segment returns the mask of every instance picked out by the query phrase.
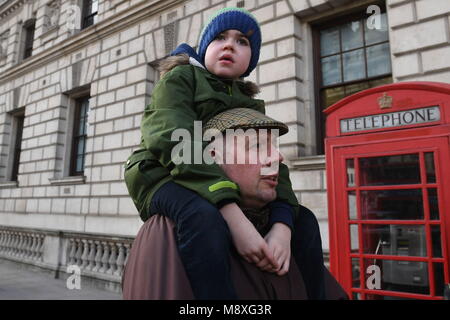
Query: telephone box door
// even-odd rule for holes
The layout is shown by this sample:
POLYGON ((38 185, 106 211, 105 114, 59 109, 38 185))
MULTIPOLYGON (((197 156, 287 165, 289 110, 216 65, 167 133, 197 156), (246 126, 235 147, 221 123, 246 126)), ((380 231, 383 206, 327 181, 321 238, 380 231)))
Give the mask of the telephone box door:
POLYGON ((333 155, 333 161, 336 168, 345 174, 336 176, 336 203, 342 204, 341 209, 347 212, 337 214, 334 226, 340 232, 335 232, 339 248, 334 265, 342 284, 354 299, 443 299, 444 283, 449 283, 449 233, 450 227, 449 214, 449 199, 444 197, 444 190, 449 190, 448 179, 450 172, 449 137, 434 137, 423 139, 417 139, 409 148, 400 142, 387 142, 335 148, 333 155))

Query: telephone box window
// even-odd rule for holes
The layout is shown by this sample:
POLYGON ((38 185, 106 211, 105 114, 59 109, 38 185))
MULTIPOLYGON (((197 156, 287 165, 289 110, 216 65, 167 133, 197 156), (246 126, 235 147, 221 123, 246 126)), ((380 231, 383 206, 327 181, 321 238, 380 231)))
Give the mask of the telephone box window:
POLYGON ((433 263, 434 276, 435 280, 434 282, 435 288, 435 294, 439 296, 444 296, 444 288, 445 280, 444 271, 444 267, 443 263, 433 263))
POLYGON ((437 192, 436 188, 431 188, 429 189, 428 190, 428 198, 430 214, 430 219, 433 220, 438 220, 440 219, 439 215, 439 211, 438 200, 437 192))
POLYGON ((354 252, 358 253, 359 249, 359 241, 358 226, 357 224, 354 224, 350 225, 351 249, 352 252, 354 252))
POLYGON ((436 257, 441 258, 442 256, 441 237, 440 225, 432 225, 431 228, 432 243, 433 257, 436 257))
POLYGON ((421 220, 424 218, 422 194, 422 189, 395 190, 379 190, 361 191, 361 211, 362 219, 391 220, 421 220))
POLYGON ((406 155, 401 155, 381 157, 363 158, 360 159, 359 163, 361 174, 361 185, 366 186, 391 185, 414 184, 420 184, 420 175, 419 154, 408 154, 406 155))
POLYGON ((353 258, 351 259, 352 263, 352 287, 355 288, 359 288, 360 286, 360 270, 359 265, 360 267, 360 259, 358 258, 353 258))
POLYGON ((363 252, 369 254, 380 255, 409 256, 426 257, 427 253, 425 231, 425 227, 422 225, 364 225, 362 233, 363 235, 363 252))
MULTIPOLYGON (((381 271, 381 278, 380 285, 382 290, 420 294, 429 294, 430 292, 428 273, 428 263, 417 261, 377 259, 378 260, 370 259, 364 259, 365 270, 372 265, 377 265, 381 271)), ((370 274, 364 274, 365 278, 364 282, 366 283, 370 274)))
POLYGON ((348 159, 346 160, 347 174, 347 186, 350 187, 354 187, 355 185, 355 177, 354 160, 352 159, 348 159))
POLYGON ((349 215, 349 219, 354 220, 358 219, 357 218, 357 213, 356 202, 357 204, 356 196, 356 192, 354 191, 349 191, 348 193, 348 197, 349 215))
POLYGON ((436 178, 434 164, 434 154, 431 152, 429 152, 424 154, 425 159, 426 173, 427 179, 427 183, 436 183, 436 178))

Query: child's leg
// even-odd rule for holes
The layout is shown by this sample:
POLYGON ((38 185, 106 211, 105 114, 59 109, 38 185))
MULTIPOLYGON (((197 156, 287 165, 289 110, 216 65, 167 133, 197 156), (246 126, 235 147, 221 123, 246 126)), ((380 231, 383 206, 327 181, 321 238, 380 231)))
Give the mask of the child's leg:
POLYGON ((183 187, 173 182, 167 182, 153 196, 150 209, 152 213, 157 213, 172 219, 176 226, 177 244, 180 256, 191 284, 195 299, 236 299, 234 287, 231 280, 229 251, 231 240, 229 229, 219 210, 213 205, 194 192, 183 187))
POLYGON ((324 267, 323 256, 319 225, 313 213, 306 209, 304 209, 300 211, 299 216, 294 222, 294 231, 292 235, 292 252, 304 280, 309 299, 318 300, 325 299, 324 267))

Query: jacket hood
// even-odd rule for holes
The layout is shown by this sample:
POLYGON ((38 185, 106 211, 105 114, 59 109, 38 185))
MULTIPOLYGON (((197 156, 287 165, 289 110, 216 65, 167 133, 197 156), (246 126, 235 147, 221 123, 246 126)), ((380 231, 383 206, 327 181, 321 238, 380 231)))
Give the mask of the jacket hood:
MULTIPOLYGON (((179 55, 170 56, 160 61, 157 68, 160 73, 161 79, 166 73, 170 71, 177 66, 182 65, 187 65, 189 64, 206 70, 205 67, 194 58, 187 55, 189 54, 177 54, 179 55)), ((237 81, 240 90, 246 95, 252 98, 257 95, 260 91, 259 87, 254 83, 250 81, 238 80, 237 81)))

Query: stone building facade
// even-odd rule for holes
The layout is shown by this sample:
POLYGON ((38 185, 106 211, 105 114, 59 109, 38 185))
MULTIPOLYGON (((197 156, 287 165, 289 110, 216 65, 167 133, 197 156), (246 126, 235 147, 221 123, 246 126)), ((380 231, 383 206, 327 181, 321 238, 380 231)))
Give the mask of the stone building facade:
POLYGON ((0 7, 0 256, 15 255, 17 261, 28 257, 46 267, 73 262, 93 270, 119 276, 123 261, 114 266, 101 264, 125 258, 131 238, 136 235, 141 223, 123 180, 124 162, 140 141, 139 127, 143 109, 150 102, 152 89, 159 78, 154 65, 183 41, 196 47, 201 27, 213 12, 226 6, 244 7, 252 12, 261 24, 263 40, 259 65, 247 79, 258 83, 269 115, 288 124, 291 131, 279 141, 290 168, 293 186, 300 202, 314 211, 320 222, 324 249, 328 250, 327 210, 322 110, 337 99, 362 89, 385 83, 416 80, 450 82, 450 2, 446 0, 230 0, 35 0, 2 0, 0 7), (49 253, 50 248, 59 248, 60 255, 49 253), (61 243, 57 230, 67 235, 61 243))

